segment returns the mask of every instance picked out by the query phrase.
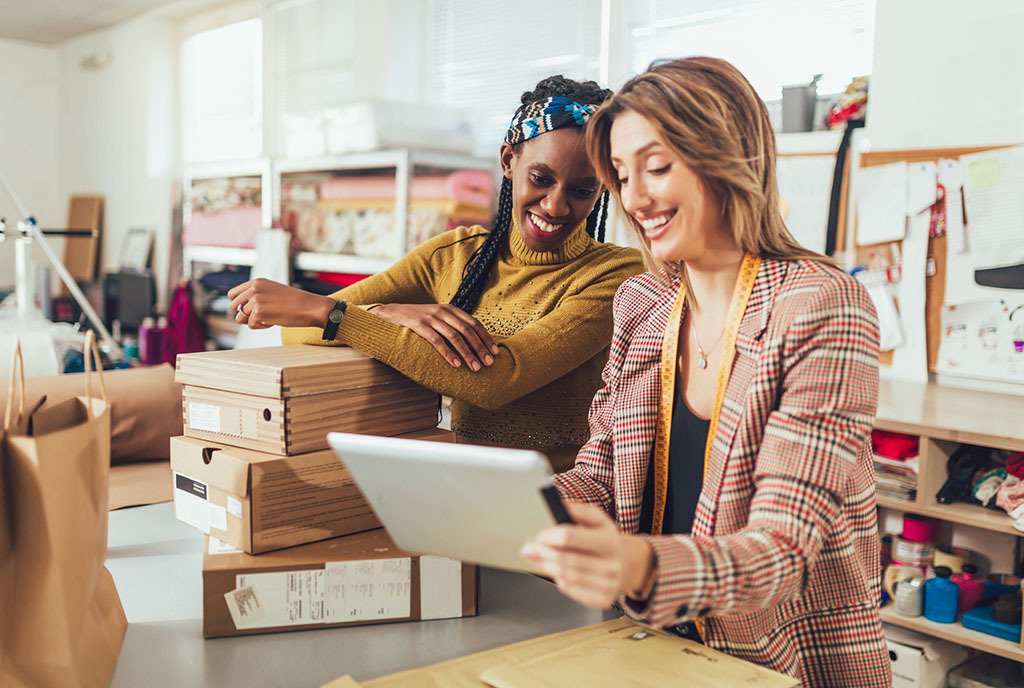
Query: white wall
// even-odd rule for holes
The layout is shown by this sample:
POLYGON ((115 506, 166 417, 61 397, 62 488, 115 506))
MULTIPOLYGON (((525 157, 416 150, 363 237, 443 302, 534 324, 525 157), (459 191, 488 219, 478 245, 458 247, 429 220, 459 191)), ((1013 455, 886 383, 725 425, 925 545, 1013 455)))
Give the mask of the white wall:
MULTIPOLYGON (((0 39, 0 92, 3 104, 0 108, 0 170, 28 210, 35 215, 42 226, 62 227, 66 220, 66 201, 59 196, 56 172, 58 165, 58 73, 56 52, 53 48, 0 39)), ((14 242, 0 243, 0 288, 11 288, 14 283, 14 242)), ((0 191, 0 216, 6 217, 12 230, 20 216, 15 205, 0 191)))
MULTIPOLYGON (((866 136, 872 150, 976 146, 1024 143, 1024 91, 1018 87, 1024 60, 1020 54, 1021 31, 1024 26, 1024 3, 1000 0, 877 0, 876 33, 866 136)), ((951 254, 947 266, 947 302, 1006 296, 1007 291, 978 287, 973 281, 973 271, 968 254, 951 254)))
POLYGON ((122 239, 129 227, 145 227, 154 230, 154 261, 158 287, 163 293, 167 272, 173 184, 178 175, 177 114, 177 23, 171 20, 151 15, 65 42, 58 47, 60 142, 57 191, 62 199, 73 193, 99 193, 105 197, 104 239, 101 264, 108 270, 117 266, 122 239), (83 57, 98 52, 110 52, 111 60, 107 68, 91 71, 80 66, 83 57))

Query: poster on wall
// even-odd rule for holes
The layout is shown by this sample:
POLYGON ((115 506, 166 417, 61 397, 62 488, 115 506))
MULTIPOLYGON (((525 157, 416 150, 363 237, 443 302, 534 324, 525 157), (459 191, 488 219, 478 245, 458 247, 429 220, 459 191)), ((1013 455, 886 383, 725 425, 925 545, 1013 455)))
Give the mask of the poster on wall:
POLYGON ((937 364, 937 372, 960 376, 1024 383, 1024 303, 1001 300, 986 300, 957 304, 945 304, 942 313, 942 337, 937 364))

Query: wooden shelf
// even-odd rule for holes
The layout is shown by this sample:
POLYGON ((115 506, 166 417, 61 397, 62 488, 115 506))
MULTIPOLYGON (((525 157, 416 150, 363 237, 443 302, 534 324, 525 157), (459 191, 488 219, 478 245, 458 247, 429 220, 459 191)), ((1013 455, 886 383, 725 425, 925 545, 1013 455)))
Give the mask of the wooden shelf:
POLYGON ((964 503, 925 505, 880 495, 876 499, 879 506, 899 511, 930 517, 947 522, 966 525, 995 532, 1005 533, 1016 536, 1024 536, 1024 534, 1013 527, 1011 519, 1005 512, 991 510, 975 505, 964 503))
POLYGON ((1024 450, 1024 434, 1021 423, 1024 413, 1024 397, 990 392, 902 381, 883 380, 880 385, 879 404, 875 425, 877 429, 920 435, 934 439, 962 443, 968 443, 1019 451, 1024 450))
POLYGON ((386 258, 365 257, 339 254, 333 254, 306 252, 296 253, 294 264, 297 269, 314 271, 372 275, 385 270, 393 264, 394 260, 386 258))
POLYGON ((915 631, 1020 662, 1024 662, 1024 648, 1018 643, 966 628, 959 623, 947 624, 936 623, 923 617, 907 617, 896 613, 891 604, 883 608, 880 615, 883 622, 915 631))

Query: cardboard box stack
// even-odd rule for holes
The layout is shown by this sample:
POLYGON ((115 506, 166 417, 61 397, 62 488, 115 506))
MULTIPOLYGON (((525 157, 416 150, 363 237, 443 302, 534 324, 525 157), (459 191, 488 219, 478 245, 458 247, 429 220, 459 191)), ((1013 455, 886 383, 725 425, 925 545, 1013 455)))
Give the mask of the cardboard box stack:
POLYGON ((326 435, 330 430, 453 442, 451 432, 437 429, 438 397, 390 368, 348 348, 292 346, 181 355, 178 359, 176 378, 183 386, 184 436, 171 439, 175 516, 208 535, 204 561, 204 635, 210 637, 340 625, 462 616, 476 611, 476 568, 440 557, 420 557, 397 551, 341 461, 327 446, 326 435))

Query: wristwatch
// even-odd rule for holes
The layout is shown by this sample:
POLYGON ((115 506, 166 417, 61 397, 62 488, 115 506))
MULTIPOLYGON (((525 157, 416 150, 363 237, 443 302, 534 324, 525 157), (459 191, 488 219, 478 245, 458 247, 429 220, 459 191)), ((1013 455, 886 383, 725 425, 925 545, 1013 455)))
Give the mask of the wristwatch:
POLYGON ((338 333, 339 326, 343 319, 347 306, 346 300, 337 300, 328 315, 326 324, 323 331, 322 338, 325 341, 333 341, 338 333))

